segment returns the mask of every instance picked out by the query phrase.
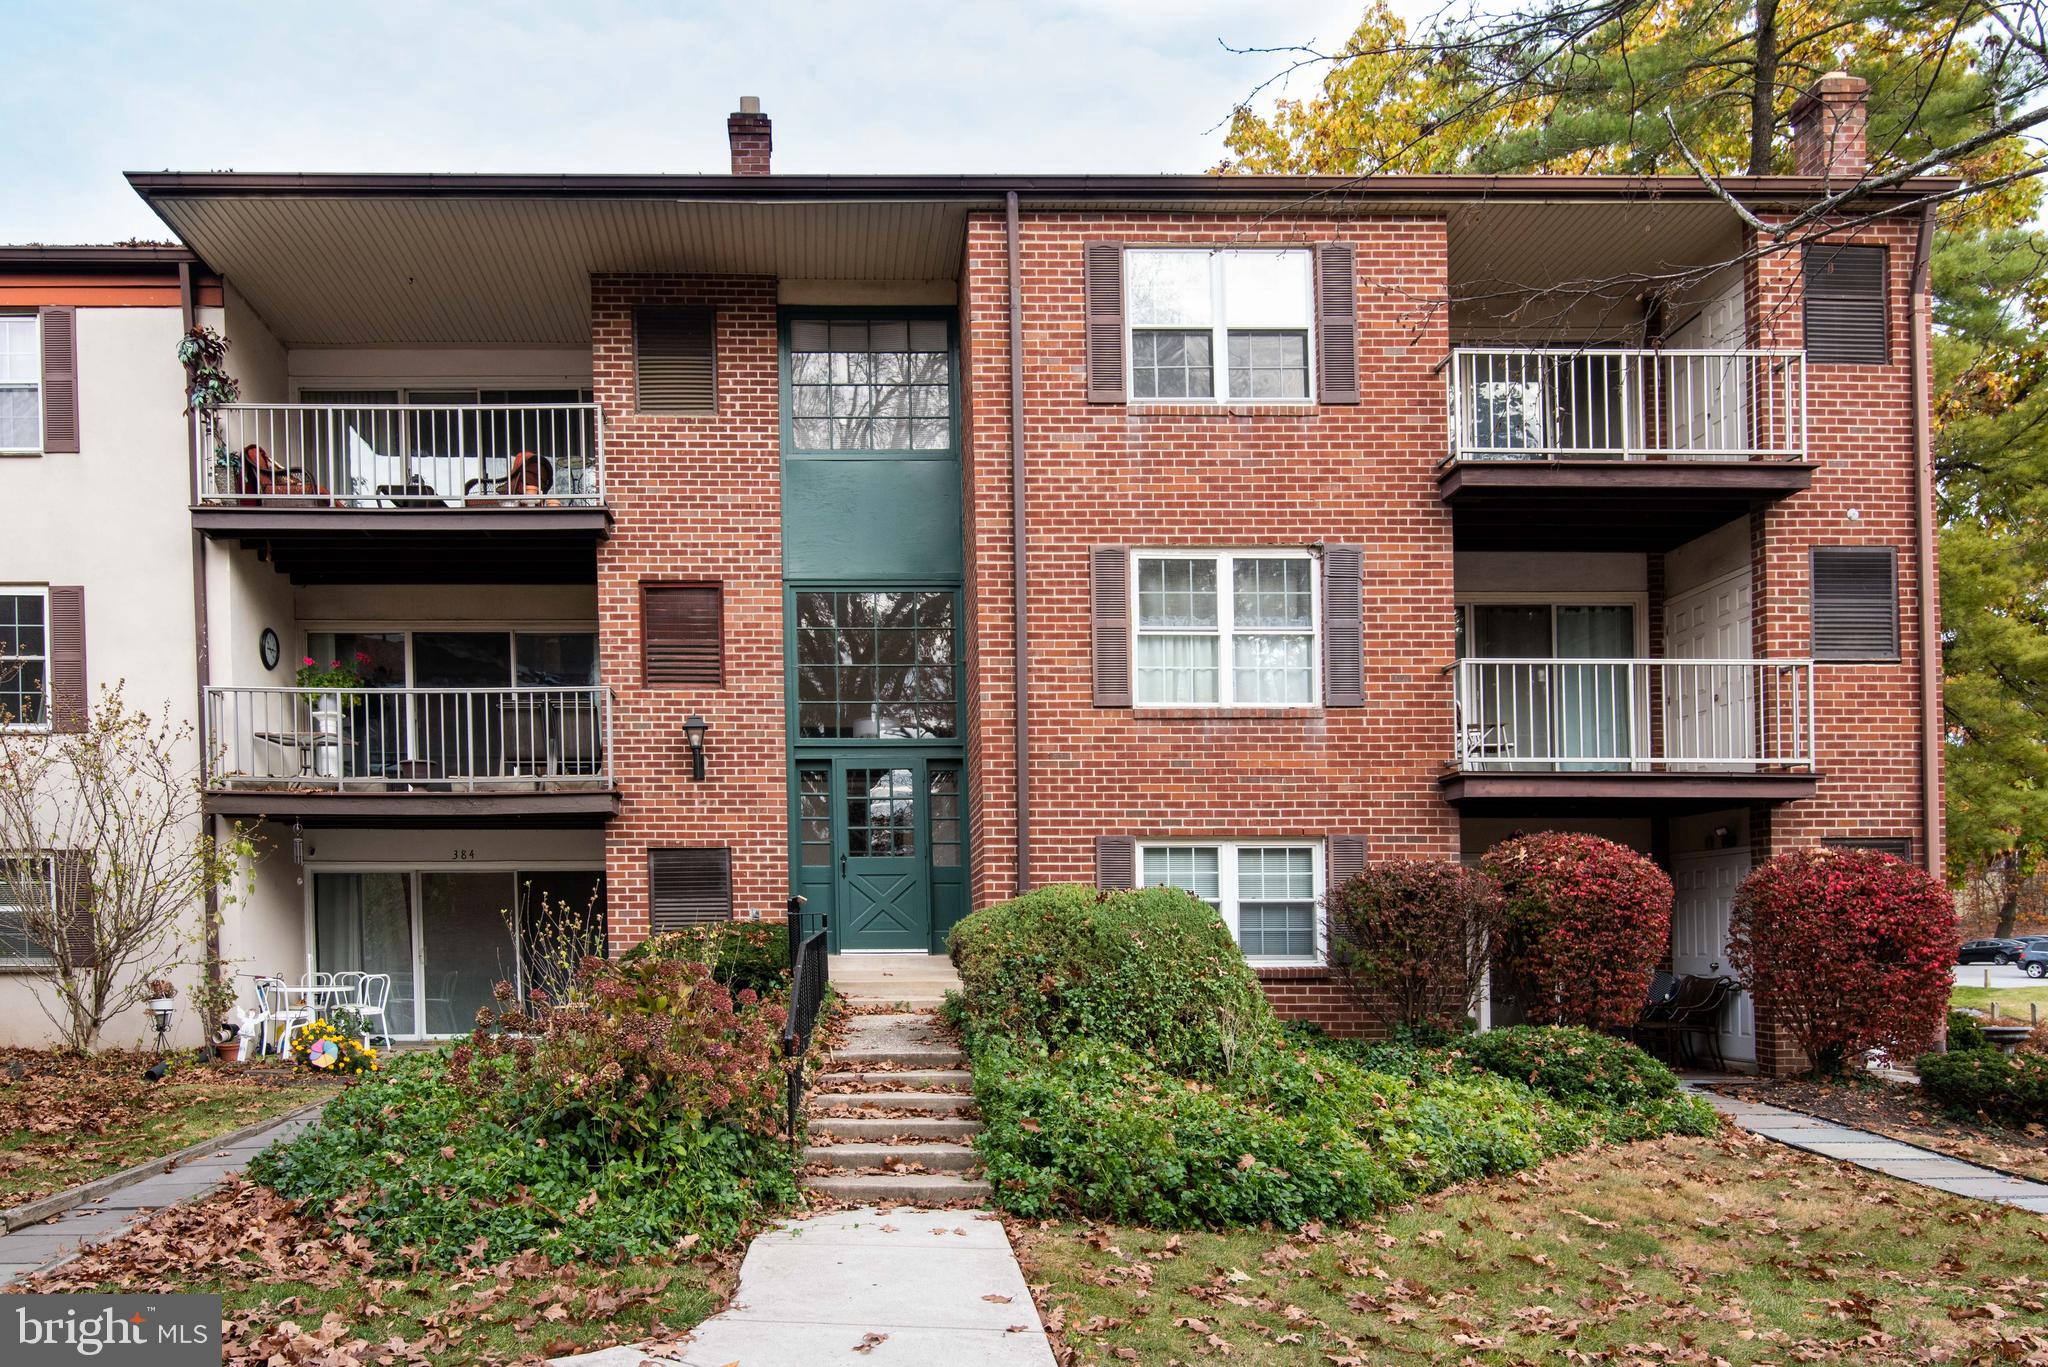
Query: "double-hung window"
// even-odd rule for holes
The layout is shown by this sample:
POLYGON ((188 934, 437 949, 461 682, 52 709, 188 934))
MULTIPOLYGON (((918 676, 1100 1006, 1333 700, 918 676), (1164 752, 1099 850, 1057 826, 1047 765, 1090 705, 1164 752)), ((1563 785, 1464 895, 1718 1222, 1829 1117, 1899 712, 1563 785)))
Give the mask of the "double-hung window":
POLYGON ((30 908, 47 906, 54 878, 53 862, 45 858, 0 859, 0 967, 21 967, 47 963, 52 957, 48 949, 30 935, 28 925, 30 908), (41 879, 41 886, 32 891, 23 885, 27 879, 41 879))
POLYGON ((1308 250, 1134 249, 1126 252, 1127 306, 1130 334, 1131 393, 1137 400, 1255 401, 1308 400, 1312 394, 1312 265, 1308 250))
POLYGON ((1184 890, 1216 909, 1249 961, 1268 964, 1321 962, 1322 947, 1318 913, 1323 877, 1320 845, 1310 842, 1228 841, 1145 844, 1140 847, 1140 883, 1145 886, 1173 886, 1184 890))
POLYGON ((1308 706, 1317 703, 1317 588, 1314 562, 1305 551, 1262 550, 1231 552, 1138 552, 1134 555, 1136 702, 1138 706, 1308 706))
POLYGON ((33 314, 0 314, 0 453, 36 453, 42 450, 41 346, 39 318, 33 314))
POLYGON ((0 729, 38 729, 48 725, 47 695, 48 645, 48 594, 42 587, 0 586, 0 729))

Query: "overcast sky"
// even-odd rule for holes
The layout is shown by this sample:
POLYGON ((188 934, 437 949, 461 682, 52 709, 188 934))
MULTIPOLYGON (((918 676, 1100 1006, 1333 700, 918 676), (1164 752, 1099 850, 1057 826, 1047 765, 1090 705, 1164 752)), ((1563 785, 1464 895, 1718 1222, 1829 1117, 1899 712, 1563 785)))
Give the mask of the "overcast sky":
POLYGON ((744 93, 758 95, 774 121, 776 170, 792 172, 1196 172, 1222 155, 1218 122, 1277 62, 1224 49, 1340 40, 1360 15, 1361 0, 1095 0, 1091 3, 777 3, 749 0, 686 4, 603 0, 381 3, 113 3, 100 0, 0 0, 7 73, 0 96, 0 242, 100 242, 169 234, 120 179, 125 170, 619 172, 724 172, 728 164, 723 120, 744 93))

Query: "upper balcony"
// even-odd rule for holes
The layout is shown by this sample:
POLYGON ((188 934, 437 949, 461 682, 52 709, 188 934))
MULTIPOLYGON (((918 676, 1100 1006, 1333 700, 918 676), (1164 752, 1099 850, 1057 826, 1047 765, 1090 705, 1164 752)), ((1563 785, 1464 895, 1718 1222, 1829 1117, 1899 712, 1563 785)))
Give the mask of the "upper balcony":
POLYGON ((1455 512, 1454 535, 1460 549, 1666 550, 1750 510, 1808 487, 1814 465, 1808 460, 1804 356, 1796 350, 1459 347, 1445 361, 1451 447, 1438 468, 1439 493, 1455 512))
POLYGON ((1802 659, 1595 658, 1463 658, 1447 670, 1453 679, 1454 749, 1440 782, 1447 800, 1458 804, 1507 803, 1519 809, 1637 808, 1645 801, 1695 805, 1790 801, 1815 792, 1813 663, 1802 659))
POLYGON ((501 404, 249 403, 228 405, 195 422, 195 526, 211 535, 261 542, 278 568, 297 582, 573 582, 594 578, 594 542, 607 531, 602 413, 593 403, 501 404))

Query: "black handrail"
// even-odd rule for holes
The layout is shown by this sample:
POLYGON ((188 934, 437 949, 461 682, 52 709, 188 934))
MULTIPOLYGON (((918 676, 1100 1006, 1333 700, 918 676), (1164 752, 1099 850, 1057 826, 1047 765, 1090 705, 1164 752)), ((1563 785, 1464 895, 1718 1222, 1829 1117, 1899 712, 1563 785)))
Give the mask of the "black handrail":
POLYGON ((788 1014, 782 1034, 787 1090, 787 1133, 793 1146, 796 1141, 805 1083, 803 1057, 807 1053, 829 977, 825 912, 806 912, 806 898, 792 895, 787 905, 790 981, 788 1014))

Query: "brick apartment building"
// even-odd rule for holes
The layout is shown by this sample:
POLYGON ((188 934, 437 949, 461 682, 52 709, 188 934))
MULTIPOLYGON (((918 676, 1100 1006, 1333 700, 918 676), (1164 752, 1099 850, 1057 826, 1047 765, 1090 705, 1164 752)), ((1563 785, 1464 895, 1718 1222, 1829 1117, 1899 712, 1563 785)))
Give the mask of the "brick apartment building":
MULTIPOLYGON (((1473 855, 1515 830, 1582 828, 1651 852, 1679 885, 1673 966, 1721 971, 1730 894, 1753 860, 1820 841, 1880 845, 1939 868, 1941 819, 1927 384, 1924 181, 1870 195, 1850 225, 1807 247, 1773 252, 1703 185, 1684 177, 909 177, 772 175, 770 123, 750 101, 731 120, 730 176, 133 175, 132 184, 182 242, 183 317, 223 331, 242 399, 187 432, 185 488, 159 512, 192 542, 193 565, 110 559, 82 614, 94 662, 103 618, 147 574, 190 585, 212 819, 259 823, 266 851, 222 938, 240 969, 391 971, 395 1034, 459 1031, 498 978, 513 976, 540 896, 598 909, 615 948, 669 925, 779 915, 792 892, 828 913, 833 951, 935 953, 965 910, 1050 881, 1182 884, 1217 906, 1285 1013, 1359 1027, 1327 969, 1317 899, 1366 857, 1473 855), (307 657, 353 677, 300 686, 307 657)), ((1792 215, 1863 164, 1858 83, 1830 77, 1800 111, 1799 175, 1730 182, 1763 212, 1792 215)), ((58 570, 0 547, 0 601, 54 601, 58 570)), ((0 310, 28 318, 65 263, 15 260, 0 310)), ((1729 1056, 1779 1063, 1745 1003, 1728 1018, 1729 1056)), ((51 375, 50 308, 37 361, 23 324, 13 377, 51 375)), ((136 455, 97 455, 108 490, 136 455)), ((92 460, 40 441, 43 465, 92 460)), ((92 401, 89 351, 72 377, 92 401)))

